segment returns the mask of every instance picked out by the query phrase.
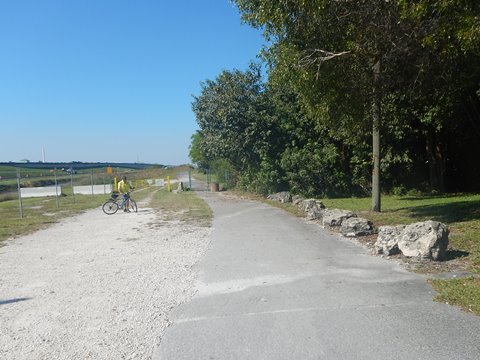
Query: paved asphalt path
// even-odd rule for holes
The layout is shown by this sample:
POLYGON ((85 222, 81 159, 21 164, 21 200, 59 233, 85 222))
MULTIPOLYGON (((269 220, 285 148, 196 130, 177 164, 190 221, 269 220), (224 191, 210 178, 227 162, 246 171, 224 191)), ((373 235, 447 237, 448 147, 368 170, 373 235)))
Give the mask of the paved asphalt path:
POLYGON ((449 305, 433 302, 434 293, 423 277, 404 270, 394 262, 366 254, 366 250, 355 242, 324 230, 317 225, 295 217, 281 210, 254 201, 233 199, 217 193, 199 193, 213 209, 214 215, 212 241, 206 255, 199 264, 198 292, 192 300, 176 308, 169 316, 172 322, 153 358, 158 359, 324 359, 332 360, 365 359, 418 359, 453 360, 480 359, 480 318, 463 312, 449 305))

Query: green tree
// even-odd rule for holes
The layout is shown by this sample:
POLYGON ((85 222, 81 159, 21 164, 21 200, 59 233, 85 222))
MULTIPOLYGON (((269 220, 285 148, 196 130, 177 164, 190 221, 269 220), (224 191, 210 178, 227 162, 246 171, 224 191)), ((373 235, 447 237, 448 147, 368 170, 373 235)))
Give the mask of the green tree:
MULTIPOLYGON (((275 49, 288 49, 299 69, 299 88, 313 108, 328 106, 344 108, 357 104, 363 112, 359 121, 369 120, 373 129, 373 174, 372 205, 374 210, 380 211, 380 190, 379 181, 380 159, 380 135, 381 118, 380 105, 382 100, 384 79, 381 65, 392 55, 394 43, 400 44, 404 43, 404 33, 398 20, 398 9, 391 2, 379 1, 280 1, 262 0, 254 1, 238 0, 237 4, 243 15, 244 20, 255 26, 264 26, 266 37, 275 40, 281 45, 275 49), (348 103, 339 97, 343 94, 359 95, 369 105, 348 103), (341 89, 345 84, 350 85, 344 93, 341 89)), ((340 126, 347 127, 352 116, 341 117, 346 121, 340 126)))
MULTIPOLYGON (((383 132, 382 151, 387 164, 380 167, 384 173, 400 162, 409 165, 419 156, 412 155, 417 149, 402 148, 402 140, 409 134, 423 136, 423 140, 416 138, 416 145, 423 142, 430 173, 430 186, 443 191, 446 153, 443 144, 446 134, 458 118, 458 104, 462 98, 471 96, 473 83, 478 87, 479 7, 479 2, 455 0, 429 1, 395 1, 373 0, 351 1, 315 0, 310 1, 276 0, 236 0, 244 21, 262 29, 271 46, 263 52, 270 67, 270 77, 277 82, 289 82, 293 84, 311 113, 311 118, 321 121, 334 133, 333 137, 347 139, 364 133, 365 123, 374 130, 374 174, 379 175, 379 130, 383 132), (381 121, 382 112, 388 112, 387 121, 381 121)), ((373 210, 380 210, 379 191, 378 185, 372 195, 373 210)), ((364 160, 359 158, 358 164, 364 164, 364 160)), ((363 156, 363 151, 357 151, 358 155, 363 156)))
POLYGON ((404 91, 405 97, 401 100, 404 111, 408 117, 417 123, 418 131, 424 139, 431 189, 442 191, 446 190, 445 177, 447 169, 447 159, 456 156, 448 151, 449 139, 458 136, 463 122, 472 120, 465 118, 464 109, 474 109, 478 103, 478 98, 475 93, 480 83, 480 73, 478 65, 480 61, 480 5, 478 1, 461 0, 427 1, 423 0, 409 1, 399 0, 403 18, 409 18, 416 30, 415 37, 416 51, 403 61, 404 68, 413 75, 409 85, 404 91))
POLYGON ((262 90, 262 86, 259 69, 253 68, 246 72, 242 72, 238 70, 230 71, 224 71, 214 80, 208 80, 201 84, 201 94, 194 98, 192 105, 203 139, 203 145, 202 150, 207 159, 225 158, 235 167, 240 170, 246 170, 253 164, 259 164, 257 148, 259 147, 259 133, 258 123, 259 115, 262 111, 257 100, 262 90))
POLYGON ((208 158, 207 158, 203 149, 204 145, 204 138, 202 132, 198 131, 191 136, 191 144, 189 148, 189 156, 193 163, 197 165, 199 169, 204 169, 204 170, 209 168, 209 164, 210 162, 208 158))

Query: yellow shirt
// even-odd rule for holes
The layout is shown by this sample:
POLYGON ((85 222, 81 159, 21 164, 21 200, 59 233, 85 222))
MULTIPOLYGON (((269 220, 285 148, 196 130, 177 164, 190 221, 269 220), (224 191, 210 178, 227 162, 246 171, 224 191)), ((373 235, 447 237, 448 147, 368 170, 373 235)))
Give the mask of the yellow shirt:
POLYGON ((128 193, 130 190, 130 183, 129 185, 128 181, 121 180, 118 184, 118 191, 121 193, 128 193))

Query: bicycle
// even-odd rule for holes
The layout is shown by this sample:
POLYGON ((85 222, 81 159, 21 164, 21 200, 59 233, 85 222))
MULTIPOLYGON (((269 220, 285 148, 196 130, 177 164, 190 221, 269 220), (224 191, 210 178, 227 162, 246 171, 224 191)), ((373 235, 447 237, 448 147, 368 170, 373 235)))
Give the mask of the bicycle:
POLYGON ((131 198, 129 194, 128 194, 127 198, 123 199, 118 197, 118 193, 114 192, 113 194, 112 192, 111 198, 104 203, 102 207, 103 212, 108 215, 112 215, 116 213, 119 209, 123 209, 125 206, 127 200, 129 200, 129 210, 135 212, 135 214, 138 210, 136 202, 131 198))

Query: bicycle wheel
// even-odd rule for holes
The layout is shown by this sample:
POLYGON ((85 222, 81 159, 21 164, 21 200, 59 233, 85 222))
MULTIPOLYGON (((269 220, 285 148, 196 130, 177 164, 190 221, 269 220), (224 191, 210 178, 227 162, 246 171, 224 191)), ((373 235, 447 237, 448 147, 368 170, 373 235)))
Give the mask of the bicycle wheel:
POLYGON ((118 211, 119 207, 116 201, 112 200, 109 200, 103 204, 102 208, 105 214, 109 215, 113 215, 114 214, 118 211))
POLYGON ((129 209, 133 212, 137 212, 138 210, 136 202, 132 199, 130 197, 129 202, 129 209))

